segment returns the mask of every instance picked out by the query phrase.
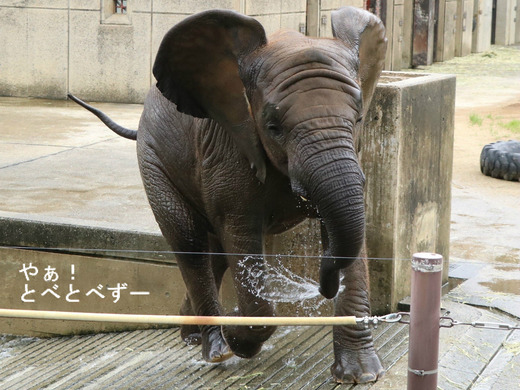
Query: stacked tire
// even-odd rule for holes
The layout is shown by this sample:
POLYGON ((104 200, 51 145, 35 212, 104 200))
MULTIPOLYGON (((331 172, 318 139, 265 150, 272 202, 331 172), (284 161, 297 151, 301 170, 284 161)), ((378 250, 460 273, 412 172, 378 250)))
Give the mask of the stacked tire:
POLYGON ((520 141, 512 140, 507 141, 500 141, 486 145, 481 152, 480 160, 481 172, 486 175, 496 178, 512 181, 520 181, 520 141))

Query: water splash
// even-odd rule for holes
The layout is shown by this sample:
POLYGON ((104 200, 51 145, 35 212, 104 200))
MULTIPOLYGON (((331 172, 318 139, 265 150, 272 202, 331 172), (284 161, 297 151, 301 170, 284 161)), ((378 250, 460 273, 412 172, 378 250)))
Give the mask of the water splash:
POLYGON ((263 297, 271 302, 282 303, 292 303, 301 300, 307 300, 321 297, 319 290, 319 284, 314 280, 308 277, 303 277, 293 272, 278 261, 276 265, 267 265, 267 271, 266 288, 263 297))
MULTIPOLYGON (((303 276, 297 274, 282 263, 282 256, 278 256, 268 262, 264 263, 257 256, 245 256, 238 264, 240 271, 241 277, 248 281, 246 286, 251 294, 274 304, 297 304, 303 310, 304 314, 311 311, 316 312, 319 316, 319 308, 328 302, 319 292, 319 283, 311 277, 303 276)), ((340 291, 345 288, 341 284, 340 291)))
POLYGON ((9 350, 1 350, 0 353, 0 360, 3 360, 1 359, 12 357, 11 351, 9 350))

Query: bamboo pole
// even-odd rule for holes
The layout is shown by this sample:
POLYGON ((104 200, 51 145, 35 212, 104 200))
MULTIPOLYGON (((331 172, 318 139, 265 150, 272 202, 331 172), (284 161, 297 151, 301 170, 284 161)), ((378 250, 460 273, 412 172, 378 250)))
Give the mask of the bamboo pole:
POLYGON ((127 314, 103 313, 96 313, 30 310, 8 309, 0 309, 0 317, 33 319, 54 320, 88 321, 99 322, 143 323, 152 324, 185 325, 215 325, 224 326, 228 325, 249 326, 313 326, 336 325, 357 325, 356 317, 352 316, 324 317, 238 317, 216 316, 192 316, 170 315, 149 315, 127 314))

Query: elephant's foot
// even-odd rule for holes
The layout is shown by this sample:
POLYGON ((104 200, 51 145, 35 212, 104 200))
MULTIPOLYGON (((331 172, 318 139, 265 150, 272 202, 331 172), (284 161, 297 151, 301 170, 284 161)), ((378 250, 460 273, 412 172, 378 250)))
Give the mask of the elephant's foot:
POLYGON ((251 358, 260 352, 263 344, 275 331, 277 327, 267 326, 222 326, 222 333, 227 343, 235 355, 244 358, 251 358))
POLYGON ((342 349, 341 351, 335 350, 335 361, 331 368, 332 375, 335 381, 339 383, 366 383, 376 381, 384 376, 385 371, 373 347, 357 350, 342 349))
MULTIPOLYGON (((200 345, 202 341, 202 337, 200 327, 197 325, 181 325, 180 329, 181 337, 186 343, 188 345, 200 345)), ((180 315, 191 316, 195 315, 191 306, 191 303, 186 293, 184 298, 179 311, 180 315)))
POLYGON ((208 326, 203 328, 202 335, 202 354, 205 361, 212 363, 218 363, 226 360, 232 357, 233 353, 228 346, 222 335, 221 330, 219 326, 208 326))
POLYGON ((184 340, 187 345, 200 345, 202 341, 202 337, 201 332, 199 326, 195 325, 181 325, 180 330, 182 340, 184 340))

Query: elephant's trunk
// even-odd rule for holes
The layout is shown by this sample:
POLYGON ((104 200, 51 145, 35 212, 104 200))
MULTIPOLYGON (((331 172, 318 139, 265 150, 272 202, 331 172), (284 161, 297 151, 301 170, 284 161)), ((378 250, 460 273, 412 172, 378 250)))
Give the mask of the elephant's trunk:
POLYGON ((292 167, 293 188, 303 196, 307 197, 316 205, 326 232, 323 236, 324 251, 320 271, 320 292, 327 298, 332 298, 336 295, 339 288, 339 271, 348 266, 359 257, 364 242, 365 219, 363 191, 364 183, 364 177, 354 150, 351 136, 335 136, 301 148, 299 168, 292 167), (304 152, 311 149, 311 153, 304 152))

